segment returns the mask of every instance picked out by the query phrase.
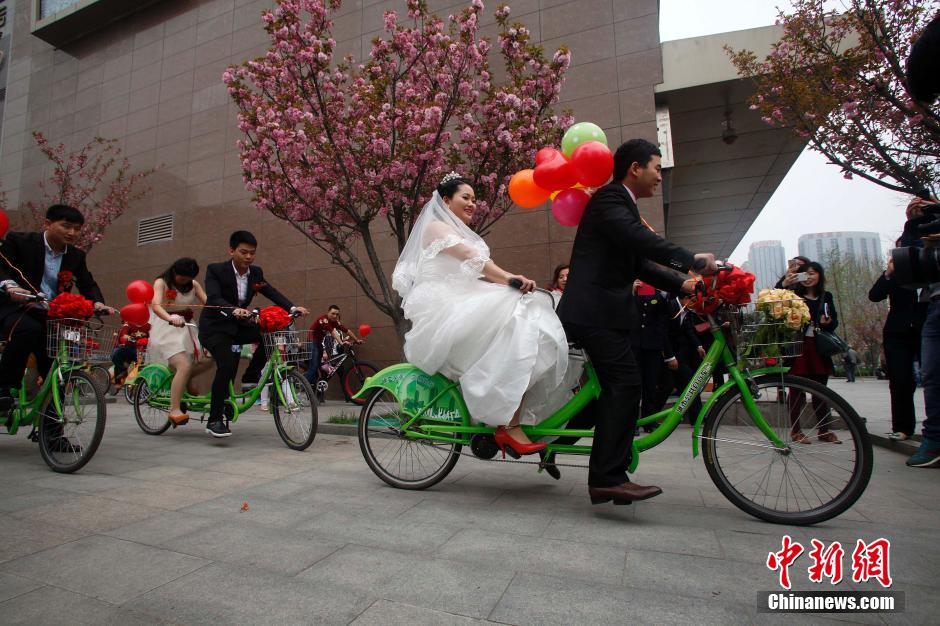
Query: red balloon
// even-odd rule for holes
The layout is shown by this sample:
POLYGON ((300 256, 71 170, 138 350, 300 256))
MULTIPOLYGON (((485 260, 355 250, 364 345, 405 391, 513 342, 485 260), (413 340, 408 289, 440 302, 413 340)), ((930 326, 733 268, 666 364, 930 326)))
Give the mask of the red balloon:
POLYGON ((0 209, 0 238, 4 237, 8 231, 9 227, 9 220, 8 216, 6 212, 0 209))
POLYGON ((126 290, 127 298, 133 303, 149 303, 153 298, 154 294, 154 290, 152 285, 146 281, 142 280, 135 280, 127 285, 126 290))
POLYGON ((360 337, 365 338, 370 334, 372 330, 370 324, 361 324, 359 327, 359 331, 360 337))
POLYGON ((144 303, 133 303, 124 306, 120 311, 120 315, 123 321, 136 326, 142 326, 148 323, 150 315, 148 306, 144 303))
POLYGON ((548 191, 553 191, 570 188, 578 182, 577 175, 571 162, 562 154, 559 152, 549 160, 537 165, 534 171, 533 178, 536 185, 541 188, 548 191))
POLYGON ((613 172, 613 156, 609 148, 601 142, 595 141, 589 141, 578 146, 572 154, 571 161, 577 175, 578 182, 587 187, 599 187, 607 182, 613 172))
POLYGON ((573 227, 578 225, 581 220, 586 206, 591 196, 587 192, 582 189, 567 189, 560 192, 553 201, 551 209, 553 215, 558 222, 564 226, 573 227))
POLYGON ((548 146, 541 149, 536 153, 535 160, 536 165, 546 162, 552 159, 557 155, 561 154, 560 151, 553 147, 548 146))

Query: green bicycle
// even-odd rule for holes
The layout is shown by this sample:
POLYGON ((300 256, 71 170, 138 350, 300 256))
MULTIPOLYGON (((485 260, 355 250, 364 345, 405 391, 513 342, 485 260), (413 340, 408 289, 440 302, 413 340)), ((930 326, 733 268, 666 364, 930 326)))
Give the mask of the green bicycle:
MULTIPOLYGON (((636 471, 641 453, 658 445, 675 431, 694 398, 701 393, 719 362, 726 366, 730 379, 712 393, 693 423, 692 454, 697 458, 701 446, 707 472, 720 491, 738 508, 764 521, 805 526, 834 518, 852 506, 865 490, 872 472, 873 453, 864 422, 844 399, 827 387, 810 380, 786 374, 789 368, 775 364, 751 368, 749 359, 738 360, 734 353, 747 354, 744 338, 741 312, 734 306, 724 305, 708 317, 714 342, 678 401, 670 408, 639 420, 640 425, 655 425, 654 431, 634 440, 630 473, 636 471), (791 432, 802 424, 820 432, 838 433, 842 443, 836 446, 819 440, 812 446, 793 442, 791 432)), ((457 384, 438 374, 430 375, 407 362, 386 368, 367 380, 358 395, 367 398, 357 426, 361 452, 372 471, 390 486, 403 489, 426 489, 447 477, 468 445, 474 457, 489 460, 497 455, 493 427, 477 424, 471 419, 457 384)), ((556 443, 555 438, 592 438, 593 430, 566 428, 567 423, 600 394, 600 383, 589 358, 575 345, 568 354, 571 367, 584 366, 567 403, 546 419, 522 429, 534 441, 547 440, 546 459, 556 454, 590 455, 591 445, 556 443)))
MULTIPOLYGON (((310 353, 305 331, 285 330, 263 333, 263 345, 268 354, 268 359, 262 371, 259 383, 244 393, 235 393, 234 384, 230 384, 226 408, 226 420, 236 422, 239 415, 252 407, 261 396, 263 389, 268 386, 271 390, 269 404, 278 433, 286 445, 295 450, 303 451, 311 445, 317 433, 318 419, 314 392, 309 383, 293 364, 310 360, 310 353)), ((170 386, 173 376, 172 370, 164 364, 152 363, 142 368, 135 378, 133 404, 135 419, 143 432, 150 435, 160 435, 176 425, 168 418, 170 403, 170 386)), ((211 394, 193 395, 184 392, 182 405, 185 412, 201 412, 203 420, 210 409, 211 394)), ((253 317, 259 313, 255 309, 253 317)))
POLYGON ((6 434, 15 435, 21 427, 31 426, 30 439, 39 443, 41 457, 54 472, 71 473, 83 468, 94 455, 102 439, 106 421, 106 409, 104 393, 89 373, 84 369, 93 352, 108 351, 106 335, 99 336, 100 326, 78 319, 57 319, 47 321, 47 349, 53 363, 39 388, 30 399, 28 379, 24 378, 8 413, 0 419, 5 420, 6 434))

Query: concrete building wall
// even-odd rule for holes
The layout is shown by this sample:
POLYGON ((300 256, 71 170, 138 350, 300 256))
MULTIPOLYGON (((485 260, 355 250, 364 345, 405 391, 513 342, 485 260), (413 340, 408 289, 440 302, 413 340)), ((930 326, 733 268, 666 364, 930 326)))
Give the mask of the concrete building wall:
MULTIPOLYGON (((260 21, 260 11, 274 4, 272 0, 176 0, 160 2, 58 50, 30 34, 27 1, 18 2, 0 159, 0 180, 11 208, 40 197, 37 184, 51 172, 46 160, 36 149, 30 133, 36 129, 73 150, 97 135, 117 139, 136 168, 160 166, 152 181, 153 191, 113 224, 90 256, 90 265, 110 302, 122 304, 124 286, 134 278, 152 278, 179 256, 194 256, 202 264, 226 258, 228 233, 246 227, 260 238, 258 261, 271 282, 295 300, 320 313, 330 302, 342 306, 344 321, 351 324, 370 323, 375 330, 362 355, 385 363, 399 359, 399 347, 389 322, 364 295, 347 273, 290 227, 253 207, 241 181, 234 107, 220 78, 224 68, 262 54, 269 43, 260 21), (137 246, 136 238, 139 219, 169 213, 176 215, 173 241, 137 246)), ((546 48, 568 45, 573 59, 560 105, 572 109, 578 120, 594 121, 605 129, 612 148, 631 136, 656 140, 653 86, 662 80, 657 0, 509 0, 513 18, 526 24, 546 48)), ((547 283, 554 265, 567 261, 575 230, 559 226, 544 209, 511 212, 488 238, 494 260, 504 267, 547 283)), ((347 0, 334 16, 338 55, 367 53, 371 39, 380 33, 383 11, 404 8, 405 0, 347 0)), ((640 203, 647 220, 662 231, 662 203, 659 197, 640 203)), ((430 0, 431 7, 442 16, 467 4, 452 0, 430 0)), ((495 36, 494 2, 487 2, 486 34, 495 36)), ((398 256, 394 245, 382 246, 390 266, 398 256)))
POLYGON ((755 242, 750 246, 748 256, 748 270, 756 275, 755 291, 765 288, 772 288, 784 273, 786 269, 786 261, 784 249, 781 242, 777 240, 755 242))

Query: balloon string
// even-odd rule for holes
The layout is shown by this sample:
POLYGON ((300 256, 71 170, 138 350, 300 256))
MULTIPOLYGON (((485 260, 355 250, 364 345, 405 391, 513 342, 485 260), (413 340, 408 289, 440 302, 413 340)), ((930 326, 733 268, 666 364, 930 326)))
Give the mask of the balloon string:
POLYGON ((0 258, 12 269, 17 272, 27 287, 37 294, 40 294, 39 290, 34 287, 26 277, 22 271, 18 268, 0 251, 0 258))

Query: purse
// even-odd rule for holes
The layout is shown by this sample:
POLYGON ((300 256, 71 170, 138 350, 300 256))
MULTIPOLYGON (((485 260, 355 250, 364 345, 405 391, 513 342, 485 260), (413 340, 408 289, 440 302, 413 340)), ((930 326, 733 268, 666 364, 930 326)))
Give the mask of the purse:
POLYGON ((849 349, 848 344, 840 337, 835 333, 817 328, 814 329, 816 349, 819 354, 824 357, 832 357, 845 352, 849 349))

